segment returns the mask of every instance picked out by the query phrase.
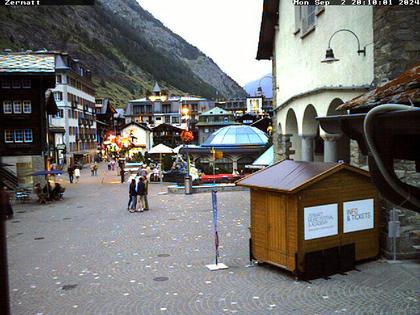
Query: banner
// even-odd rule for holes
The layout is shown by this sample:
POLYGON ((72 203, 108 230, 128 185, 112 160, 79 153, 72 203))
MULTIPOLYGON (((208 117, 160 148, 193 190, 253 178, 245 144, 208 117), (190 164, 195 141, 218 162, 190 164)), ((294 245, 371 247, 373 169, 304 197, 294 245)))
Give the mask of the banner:
POLYGON ((343 233, 346 233, 363 230, 370 229, 374 227, 374 199, 363 199, 365 200, 349 201, 343 203, 343 233))
POLYGON ((307 240, 319 238, 338 234, 338 204, 326 204, 328 205, 323 205, 304 208, 304 239, 307 240))
POLYGON ((216 266, 217 264, 217 260, 219 256, 219 252, 218 249, 219 245, 218 230, 217 224, 218 218, 217 199, 217 191, 212 191, 212 202, 213 218, 213 222, 215 237, 215 241, 216 261, 216 266))

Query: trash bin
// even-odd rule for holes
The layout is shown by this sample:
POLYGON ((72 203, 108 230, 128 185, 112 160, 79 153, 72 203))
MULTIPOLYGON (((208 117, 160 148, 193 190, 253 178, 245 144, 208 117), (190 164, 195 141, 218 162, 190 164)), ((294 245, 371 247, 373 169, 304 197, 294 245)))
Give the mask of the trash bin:
POLYGON ((192 180, 191 176, 187 175, 187 177, 186 175, 184 179, 185 189, 185 194, 187 195, 192 194, 192 180))

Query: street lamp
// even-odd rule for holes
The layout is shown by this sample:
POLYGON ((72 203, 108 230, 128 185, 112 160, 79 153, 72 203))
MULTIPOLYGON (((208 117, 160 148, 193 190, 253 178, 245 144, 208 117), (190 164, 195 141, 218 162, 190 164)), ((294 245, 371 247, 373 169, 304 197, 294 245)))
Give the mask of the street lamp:
POLYGON ((272 76, 271 75, 267 75, 263 77, 259 80, 259 81, 256 93, 255 92, 256 96, 263 96, 263 92, 262 88, 261 83, 264 79, 271 78, 272 80, 272 76))
POLYGON ((328 43, 328 47, 326 51, 326 54, 325 59, 320 62, 325 63, 332 63, 340 60, 336 59, 334 55, 333 49, 331 47, 331 43, 332 39, 337 33, 342 32, 348 32, 352 34, 356 38, 358 45, 358 49, 357 51, 358 55, 363 54, 363 56, 366 56, 366 45, 362 50, 361 48, 359 39, 357 35, 352 31, 348 29, 342 29, 335 31, 331 36, 328 43))

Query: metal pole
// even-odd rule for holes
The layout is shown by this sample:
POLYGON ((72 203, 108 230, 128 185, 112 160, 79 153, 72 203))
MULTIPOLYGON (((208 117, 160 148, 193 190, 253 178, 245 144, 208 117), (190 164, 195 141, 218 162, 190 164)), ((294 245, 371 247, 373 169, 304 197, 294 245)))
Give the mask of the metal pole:
MULTIPOLYGON (((8 273, 7 250, 6 229, 5 225, 6 209, 6 203, 7 205, 6 197, 1 179, 0 180, 0 312, 6 315, 10 314, 9 294, 8 273)), ((0 166, 1 168, 2 160, 0 155, 0 166)))

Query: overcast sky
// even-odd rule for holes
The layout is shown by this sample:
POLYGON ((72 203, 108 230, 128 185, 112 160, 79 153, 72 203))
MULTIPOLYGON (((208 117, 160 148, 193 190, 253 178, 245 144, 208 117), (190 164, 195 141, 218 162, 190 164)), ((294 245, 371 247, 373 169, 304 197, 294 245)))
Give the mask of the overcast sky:
POLYGON ((257 50, 263 0, 137 0, 142 7, 151 13, 167 27, 182 37, 191 44, 197 47, 216 62, 220 68, 235 80, 242 86, 250 81, 255 80, 271 72, 271 61, 257 61, 255 58, 257 50))

